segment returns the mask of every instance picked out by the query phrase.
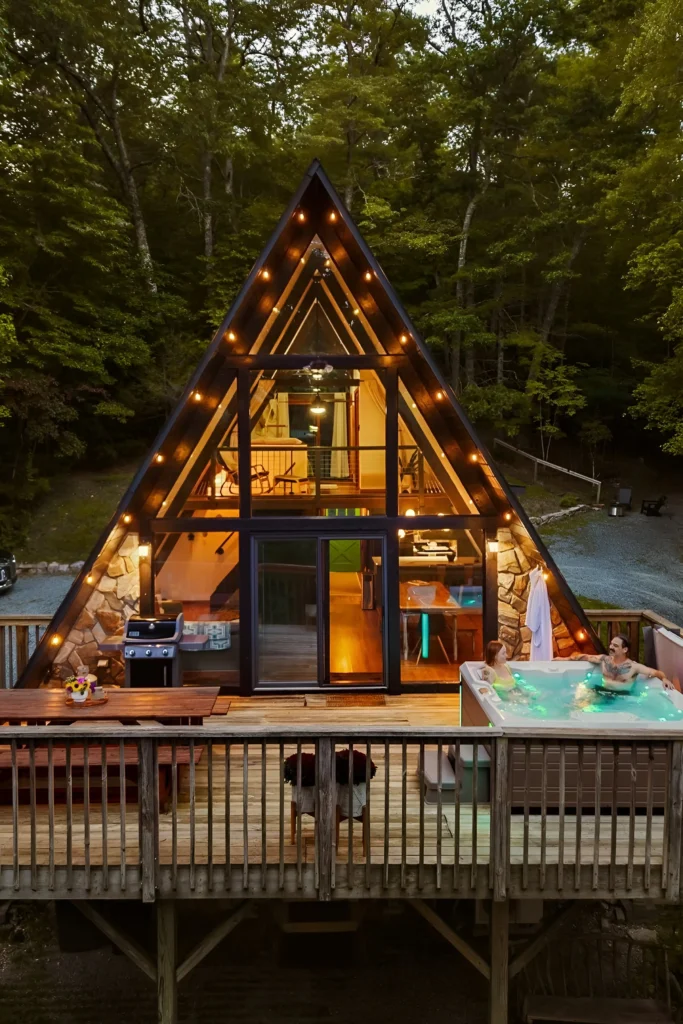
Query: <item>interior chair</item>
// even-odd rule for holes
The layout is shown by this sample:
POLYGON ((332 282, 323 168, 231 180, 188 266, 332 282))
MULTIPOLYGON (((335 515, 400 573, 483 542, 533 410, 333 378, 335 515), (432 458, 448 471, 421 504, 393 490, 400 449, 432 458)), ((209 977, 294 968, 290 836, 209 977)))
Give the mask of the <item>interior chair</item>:
POLYGON ((302 484, 307 481, 307 477, 294 476, 295 463, 293 460, 284 473, 274 475, 274 488, 281 484, 283 489, 283 494, 295 494, 294 487, 296 485, 300 488, 302 484))
MULTIPOLYGON (((442 640, 442 633, 445 627, 445 616, 442 614, 429 614, 427 616, 429 635, 430 639, 435 637, 437 639, 447 663, 452 664, 442 640)), ((422 653, 422 615, 420 615, 420 621, 418 629, 419 636, 417 643, 413 648, 411 654, 417 653, 416 664, 419 664, 422 653)))
MULTIPOLYGON (((233 496, 239 494, 239 475, 237 470, 228 464, 223 452, 219 449, 218 457, 226 476, 220 487, 220 497, 228 495, 233 496)), ((270 481, 269 473, 261 463, 251 465, 251 478, 252 490, 257 489, 260 494, 271 492, 273 488, 270 481)))

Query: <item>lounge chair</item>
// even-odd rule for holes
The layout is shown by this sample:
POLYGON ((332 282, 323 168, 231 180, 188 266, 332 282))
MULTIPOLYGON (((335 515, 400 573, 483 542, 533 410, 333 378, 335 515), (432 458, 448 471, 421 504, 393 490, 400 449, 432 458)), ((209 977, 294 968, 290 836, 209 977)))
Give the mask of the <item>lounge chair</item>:
POLYGON ((632 507, 632 488, 619 488, 617 494, 617 499, 616 497, 617 504, 630 511, 632 507))

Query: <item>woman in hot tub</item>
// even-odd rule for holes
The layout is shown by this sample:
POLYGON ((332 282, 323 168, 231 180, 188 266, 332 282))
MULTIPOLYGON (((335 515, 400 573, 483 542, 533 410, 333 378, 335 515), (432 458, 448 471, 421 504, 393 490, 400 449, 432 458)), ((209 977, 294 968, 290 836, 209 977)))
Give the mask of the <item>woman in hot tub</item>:
POLYGON ((615 693, 629 693, 637 676, 641 675, 650 678, 657 678, 661 680, 665 688, 674 689, 673 684, 666 678, 662 672, 636 662, 629 658, 629 640, 627 636, 620 634, 613 637, 609 643, 609 655, 588 655, 581 653, 571 655, 571 660, 578 660, 587 661, 601 666, 603 688, 615 693))
POLYGON ((493 640, 487 643, 485 655, 485 664, 481 670, 481 678, 490 684, 498 694, 508 695, 517 688, 517 683, 507 663, 507 651, 504 643, 500 640, 493 640))

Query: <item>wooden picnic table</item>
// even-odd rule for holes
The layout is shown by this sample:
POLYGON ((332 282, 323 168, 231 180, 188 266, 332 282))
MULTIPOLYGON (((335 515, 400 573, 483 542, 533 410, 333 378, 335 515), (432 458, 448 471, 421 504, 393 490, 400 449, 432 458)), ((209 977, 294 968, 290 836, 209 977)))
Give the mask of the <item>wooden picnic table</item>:
POLYGON ((118 721, 158 721, 167 724, 203 724, 203 719, 211 715, 219 693, 219 687, 185 688, 173 688, 107 689, 108 702, 81 707, 66 703, 64 689, 24 689, 0 690, 0 723, 15 724, 23 722, 42 724, 46 722, 118 721))

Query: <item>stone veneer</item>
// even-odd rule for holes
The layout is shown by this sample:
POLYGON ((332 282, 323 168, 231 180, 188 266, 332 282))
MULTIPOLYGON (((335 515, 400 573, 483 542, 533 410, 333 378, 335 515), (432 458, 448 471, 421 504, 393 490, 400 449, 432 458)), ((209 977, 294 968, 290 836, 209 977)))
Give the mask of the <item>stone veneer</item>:
MULTIPOLYGON (((531 634, 525 623, 525 618, 530 585, 529 574, 532 568, 540 563, 541 559, 534 543, 523 527, 515 524, 507 528, 498 530, 498 605, 499 637, 505 642, 509 657, 523 660, 529 658, 531 634)), ((579 649, 551 599, 551 617, 553 628, 555 654, 565 657, 579 649)))
MULTIPOLYGON (((83 664, 93 672, 100 653, 99 645, 106 637, 122 633, 124 622, 139 610, 138 535, 128 532, 108 566, 106 573, 99 579, 74 625, 62 644, 53 662, 53 683, 58 683, 69 677, 83 664)), ((122 683, 124 674, 123 658, 119 655, 108 654, 111 661, 111 682, 122 683)))

